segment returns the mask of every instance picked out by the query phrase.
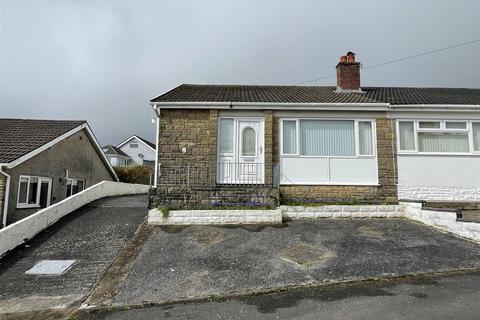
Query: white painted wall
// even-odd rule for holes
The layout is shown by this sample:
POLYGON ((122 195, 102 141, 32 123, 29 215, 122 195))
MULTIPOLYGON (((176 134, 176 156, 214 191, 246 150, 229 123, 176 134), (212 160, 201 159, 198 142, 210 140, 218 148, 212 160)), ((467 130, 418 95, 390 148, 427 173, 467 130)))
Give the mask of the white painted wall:
POLYGON ((400 203, 404 208, 404 215, 406 218, 414 220, 444 231, 450 232, 459 236, 473 240, 480 243, 480 224, 471 222, 461 222, 457 221, 457 214, 454 212, 423 210, 421 203, 400 203))
POLYGON ((474 155, 408 155, 398 154, 398 191, 400 199, 423 200, 468 201, 480 201, 480 156, 474 155))
POLYGON ((25 239, 30 239, 41 231, 54 223, 59 219, 87 204, 95 200, 106 197, 133 194, 146 194, 149 189, 148 185, 131 184, 109 181, 103 181, 88 188, 51 206, 37 212, 0 230, 0 256, 24 242, 25 239))
POLYGON ((143 164, 143 160, 155 161, 155 151, 139 139, 132 138, 120 147, 119 148, 129 156, 136 164, 141 165, 143 164), (130 148, 130 143, 137 143, 139 148, 130 148), (139 156, 141 153, 144 157, 143 158, 139 156))
POLYGON ((281 164, 280 168, 281 172, 281 184, 368 184, 373 185, 378 184, 376 164, 376 158, 372 157, 366 158, 352 158, 330 157, 297 157, 281 156, 281 164))

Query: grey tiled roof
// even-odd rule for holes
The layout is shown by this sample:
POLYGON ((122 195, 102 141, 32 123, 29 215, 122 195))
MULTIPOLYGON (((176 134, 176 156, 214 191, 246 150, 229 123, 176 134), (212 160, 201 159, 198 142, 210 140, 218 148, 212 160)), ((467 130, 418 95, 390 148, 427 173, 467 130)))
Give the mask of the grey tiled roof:
POLYGON ((156 147, 156 145, 148 140, 137 135, 135 135, 137 138, 141 140, 152 148, 155 149, 156 147))
POLYGON ((131 157, 128 155, 119 148, 118 148, 115 146, 111 145, 107 145, 102 148, 104 150, 105 154, 112 155, 117 155, 129 158, 131 157))
POLYGON ((363 93, 335 93, 336 87, 330 86, 270 86, 248 85, 201 85, 183 84, 151 100, 153 102, 260 102, 283 103, 379 103, 402 104, 470 104, 480 105, 480 89, 452 88, 427 88, 405 87, 362 87, 363 93))
POLYGON ((42 120, 20 119, 12 119, 0 118, 0 163, 9 163, 55 139, 65 133, 87 122, 83 120, 78 121, 62 120, 42 120))

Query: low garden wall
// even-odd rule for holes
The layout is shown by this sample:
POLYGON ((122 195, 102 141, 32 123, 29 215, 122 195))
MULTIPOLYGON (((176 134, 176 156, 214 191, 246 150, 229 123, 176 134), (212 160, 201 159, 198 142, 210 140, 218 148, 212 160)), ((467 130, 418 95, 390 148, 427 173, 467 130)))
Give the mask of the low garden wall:
POLYGON ((282 216, 282 212, 280 209, 268 210, 263 209, 247 210, 172 210, 167 212, 156 209, 149 210, 148 223, 160 225, 188 225, 193 224, 197 225, 218 224, 222 225, 229 224, 281 224, 283 221, 282 216))
POLYGON ((480 223, 468 222, 461 222, 457 221, 457 214, 454 212, 450 212, 430 210, 423 209, 421 203, 413 203, 408 202, 402 203, 405 207, 404 216, 409 219, 420 222, 447 232, 453 233, 459 236, 480 242, 480 223))
POLYGON ((148 222, 152 224, 163 225, 203 225, 212 224, 216 225, 229 224, 280 224, 283 220, 333 218, 406 218, 423 223, 432 227, 455 234, 459 236, 480 242, 480 223, 457 221, 457 216, 455 212, 427 210, 422 207, 422 203, 414 202, 402 202, 397 205, 329 205, 307 206, 281 206, 274 210, 262 209, 231 210, 227 209, 191 210, 172 210, 168 211, 155 208, 149 211, 148 222))

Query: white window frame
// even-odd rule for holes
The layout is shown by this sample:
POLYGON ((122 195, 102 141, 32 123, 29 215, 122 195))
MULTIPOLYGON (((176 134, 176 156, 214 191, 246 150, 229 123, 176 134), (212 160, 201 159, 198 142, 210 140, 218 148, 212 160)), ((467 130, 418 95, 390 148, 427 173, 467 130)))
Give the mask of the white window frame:
MULTIPOLYGON (((83 188, 80 192, 86 189, 86 181, 85 179, 77 178, 73 178, 70 177, 66 178, 66 185, 65 196, 66 198, 70 197, 74 195, 71 191, 69 197, 68 194, 68 181, 72 181, 71 187, 72 186, 73 188, 73 181, 83 181, 83 188)), ((77 194, 76 192, 75 194, 77 194)))
POLYGON ((295 119, 283 118, 281 119, 280 120, 280 137, 279 141, 281 153, 281 155, 290 156, 299 156, 300 154, 300 150, 299 145, 300 141, 299 132, 299 119, 295 119), (295 122, 295 135, 296 133, 295 140, 295 145, 296 143, 295 149, 296 153, 284 153, 283 148, 283 122, 286 121, 290 121, 295 122))
POLYGON ((396 119, 397 150, 398 154, 402 154, 407 155, 407 154, 428 155, 463 155, 461 156, 470 155, 480 155, 480 151, 474 151, 473 130, 472 123, 480 123, 480 120, 462 120, 456 119, 452 120, 446 119, 396 119), (469 141, 469 152, 419 152, 418 136, 418 132, 452 133, 467 133, 469 141), (400 134, 399 123, 401 122, 410 122, 414 124, 414 134, 415 150, 400 150, 400 134), (457 122, 466 123, 466 129, 446 129, 446 122, 457 122), (440 122, 440 128, 419 128, 419 122, 440 122))
POLYGON ((350 159, 357 158, 376 158, 377 154, 376 127, 376 123, 375 119, 367 118, 369 119, 355 118, 280 118, 280 137, 279 141, 280 147, 280 155, 283 157, 315 158, 333 158, 337 159, 344 158, 350 159), (354 121, 355 149, 355 155, 351 156, 343 156, 301 155, 300 146, 301 141, 300 126, 300 120, 323 120, 327 121, 329 120, 333 121, 337 120, 348 121, 354 121), (360 155, 359 141, 358 122, 370 122, 372 126, 372 155, 360 155), (296 153, 292 154, 284 153, 283 148, 283 121, 296 121, 296 153))
POLYGON ((46 177, 35 176, 27 175, 20 175, 18 182, 17 200, 16 209, 35 208, 40 208, 40 199, 41 185, 41 181, 48 181, 49 184, 47 198, 47 208, 50 204, 51 200, 52 182, 52 178, 46 177), (28 201, 30 193, 30 180, 33 178, 38 179, 38 184, 36 193, 36 203, 32 204, 29 204, 28 201), (23 177, 27 179, 27 188, 26 203, 19 203, 20 197, 20 183, 23 177))

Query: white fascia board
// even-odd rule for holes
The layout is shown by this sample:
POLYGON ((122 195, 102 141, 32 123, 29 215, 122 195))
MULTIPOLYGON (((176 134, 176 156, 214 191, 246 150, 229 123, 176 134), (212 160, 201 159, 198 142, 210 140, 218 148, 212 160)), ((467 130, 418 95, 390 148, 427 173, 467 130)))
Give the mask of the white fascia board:
POLYGON ((151 102, 152 106, 162 109, 176 109, 180 107, 183 107, 191 109, 227 109, 250 110, 266 109, 269 110, 341 110, 355 111, 359 110, 368 111, 385 111, 390 110, 390 104, 386 103, 277 103, 255 102, 151 102))
POLYGON ((132 136, 128 138, 118 145, 115 147, 120 148, 132 139, 135 138, 143 144, 149 148, 153 151, 155 151, 155 149, 150 146, 137 136, 136 135, 132 135, 132 136))
POLYGON ((395 110, 410 111, 429 111, 434 112, 439 110, 452 112, 463 111, 480 111, 480 105, 473 104, 469 105, 441 104, 426 104, 392 105, 388 103, 276 103, 254 102, 152 102, 150 103, 154 108, 175 109, 182 107, 193 109, 230 109, 247 110, 251 109, 294 110, 327 110, 370 111, 391 111, 395 110))
POLYGON ((391 110, 406 111, 426 111, 435 112, 442 111, 447 112, 470 111, 480 111, 480 105, 465 105, 443 104, 411 104, 409 105, 391 105, 391 110))

